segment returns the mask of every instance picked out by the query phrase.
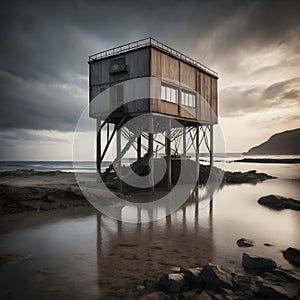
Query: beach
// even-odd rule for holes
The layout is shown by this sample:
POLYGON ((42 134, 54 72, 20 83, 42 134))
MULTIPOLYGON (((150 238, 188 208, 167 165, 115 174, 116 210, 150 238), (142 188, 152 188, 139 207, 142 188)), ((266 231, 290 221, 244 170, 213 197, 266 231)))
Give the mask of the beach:
POLYGON ((78 199, 80 194, 73 174, 60 172, 45 174, 6 176, 3 184, 14 186, 25 197, 29 187, 37 189, 46 185, 56 198, 61 193, 69 204, 64 207, 51 209, 51 205, 61 203, 63 199, 54 202, 50 201, 44 209, 1 215, 0 253, 24 255, 15 262, 5 263, 0 266, 0 275, 3 279, 0 284, 1 298, 7 298, 80 299, 137 299, 143 292, 137 287, 146 285, 147 281, 158 281, 161 276, 183 268, 202 267, 208 262, 228 268, 242 274, 247 274, 242 265, 242 255, 246 251, 252 255, 272 258, 280 267, 291 271, 297 269, 284 258, 281 251, 289 247, 300 248, 300 240, 298 232, 300 225, 299 211, 289 210, 273 210, 256 203, 260 197, 273 194, 299 199, 299 165, 271 164, 252 164, 234 162, 226 164, 226 169, 232 171, 248 171, 252 169, 269 174, 277 178, 254 183, 232 184, 225 184, 211 197, 206 196, 205 190, 200 186, 197 200, 192 197, 179 209, 167 218, 144 224, 130 224, 111 219, 101 214, 87 203, 78 199), (236 241, 241 238, 248 238, 254 242, 254 246, 246 249, 237 246, 236 241))

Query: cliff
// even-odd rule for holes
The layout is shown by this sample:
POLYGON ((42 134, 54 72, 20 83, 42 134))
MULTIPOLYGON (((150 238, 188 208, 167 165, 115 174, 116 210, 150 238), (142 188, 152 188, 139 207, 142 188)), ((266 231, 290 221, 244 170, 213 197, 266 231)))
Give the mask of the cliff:
POLYGON ((292 130, 286 131, 272 135, 267 141, 257 146, 253 147, 244 154, 251 155, 300 155, 300 128, 292 130))

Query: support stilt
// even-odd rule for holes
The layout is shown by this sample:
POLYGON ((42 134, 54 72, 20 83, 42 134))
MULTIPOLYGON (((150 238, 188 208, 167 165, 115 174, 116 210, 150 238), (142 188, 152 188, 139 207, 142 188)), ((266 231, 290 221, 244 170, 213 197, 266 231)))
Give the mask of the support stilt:
POLYGON ((213 125, 209 125, 210 127, 210 167, 213 167, 213 150, 214 152, 213 143, 213 125))
MULTIPOLYGON (((119 128, 117 132, 117 137, 116 135, 117 139, 116 143, 117 145, 117 156, 119 159, 121 152, 121 128, 119 128)), ((121 172, 121 160, 119 160, 117 164, 118 172, 120 181, 119 179, 119 187, 118 187, 120 192, 122 191, 122 187, 121 172)))
POLYGON ((97 138, 96 159, 96 163, 98 174, 100 174, 101 170, 101 163, 100 159, 101 155, 101 120, 97 120, 97 138))
POLYGON ((165 141, 166 147, 167 167, 167 189, 170 190, 171 190, 172 183, 171 170, 171 119, 167 119, 166 122, 167 122, 166 127, 166 137, 165 141))
POLYGON ((137 139, 137 159, 140 159, 141 157, 141 137, 140 135, 137 139))
POLYGON ((195 158, 196 162, 196 178, 198 181, 199 175, 199 125, 197 125, 196 130, 196 154, 195 152, 196 160, 195 158))
POLYGON ((186 148, 186 127, 184 127, 183 130, 183 157, 185 158, 187 156, 186 151, 187 151, 186 148))
POLYGON ((154 121, 152 116, 150 116, 149 133, 148 149, 148 153, 150 160, 150 166, 151 172, 150 181, 151 179, 150 185, 152 188, 152 192, 154 192, 154 165, 153 148, 153 139, 154 125, 154 121))

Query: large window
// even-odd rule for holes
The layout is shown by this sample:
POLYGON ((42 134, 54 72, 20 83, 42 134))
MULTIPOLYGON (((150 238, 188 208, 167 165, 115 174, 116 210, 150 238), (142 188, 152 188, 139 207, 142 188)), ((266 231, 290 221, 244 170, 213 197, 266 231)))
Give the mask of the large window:
POLYGON ((178 89, 165 85, 162 84, 161 87, 161 99, 167 101, 175 103, 178 103, 178 89))
POLYGON ((186 106, 193 107, 195 107, 196 101, 196 99, 195 94, 191 93, 192 92, 182 91, 181 94, 181 103, 186 106))

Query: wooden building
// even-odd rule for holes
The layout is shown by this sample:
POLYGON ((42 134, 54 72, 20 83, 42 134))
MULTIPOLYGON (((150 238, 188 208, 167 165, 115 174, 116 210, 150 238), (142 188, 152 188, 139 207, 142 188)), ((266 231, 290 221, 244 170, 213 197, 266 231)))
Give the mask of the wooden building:
MULTIPOLYGON (((111 95, 111 99, 116 97, 116 101, 111 101, 110 106, 115 106, 116 110, 122 104, 124 92, 121 85, 116 84, 132 79, 150 77, 157 78, 160 83, 160 87, 149 85, 149 98, 135 103, 122 108, 124 110, 115 113, 128 114, 136 114, 148 112, 161 114, 185 120, 196 121, 191 115, 197 116, 197 121, 207 124, 217 124, 218 118, 217 82, 218 78, 217 73, 199 63, 194 60, 151 38, 149 38, 98 53, 89 57, 90 73, 90 101, 106 89, 116 85, 115 92, 116 96, 111 95), (200 95, 205 100, 201 102, 200 95), (187 113, 191 110, 191 114, 187 113), (180 109, 184 107, 187 109, 180 109)), ((91 109, 90 113, 91 117, 97 118, 109 111, 103 111, 103 105, 100 111, 91 109)))
MULTIPOLYGON (((181 53, 151 38, 147 38, 98 53, 89 57, 89 81, 90 103, 90 117, 97 119, 99 131, 106 125, 109 132, 109 124, 114 124, 116 130, 106 140, 106 146, 101 151, 101 140, 98 141, 97 153, 98 165, 102 161, 113 136, 126 120, 147 113, 162 116, 179 121, 187 127, 194 126, 199 136, 199 126, 208 126, 210 133, 210 152, 212 161, 213 143, 213 125, 218 123, 218 89, 217 85, 218 77, 216 72, 181 53)), ((166 154, 170 156, 167 152, 171 145, 166 145, 166 154)), ((153 135, 149 134, 150 146, 153 135)), ((122 151, 119 144, 119 155, 122 151)), ((153 153, 153 149, 149 149, 149 153, 153 153)), ((136 144, 142 143, 137 139, 136 144)), ((101 135, 97 134, 100 140, 101 135)))

